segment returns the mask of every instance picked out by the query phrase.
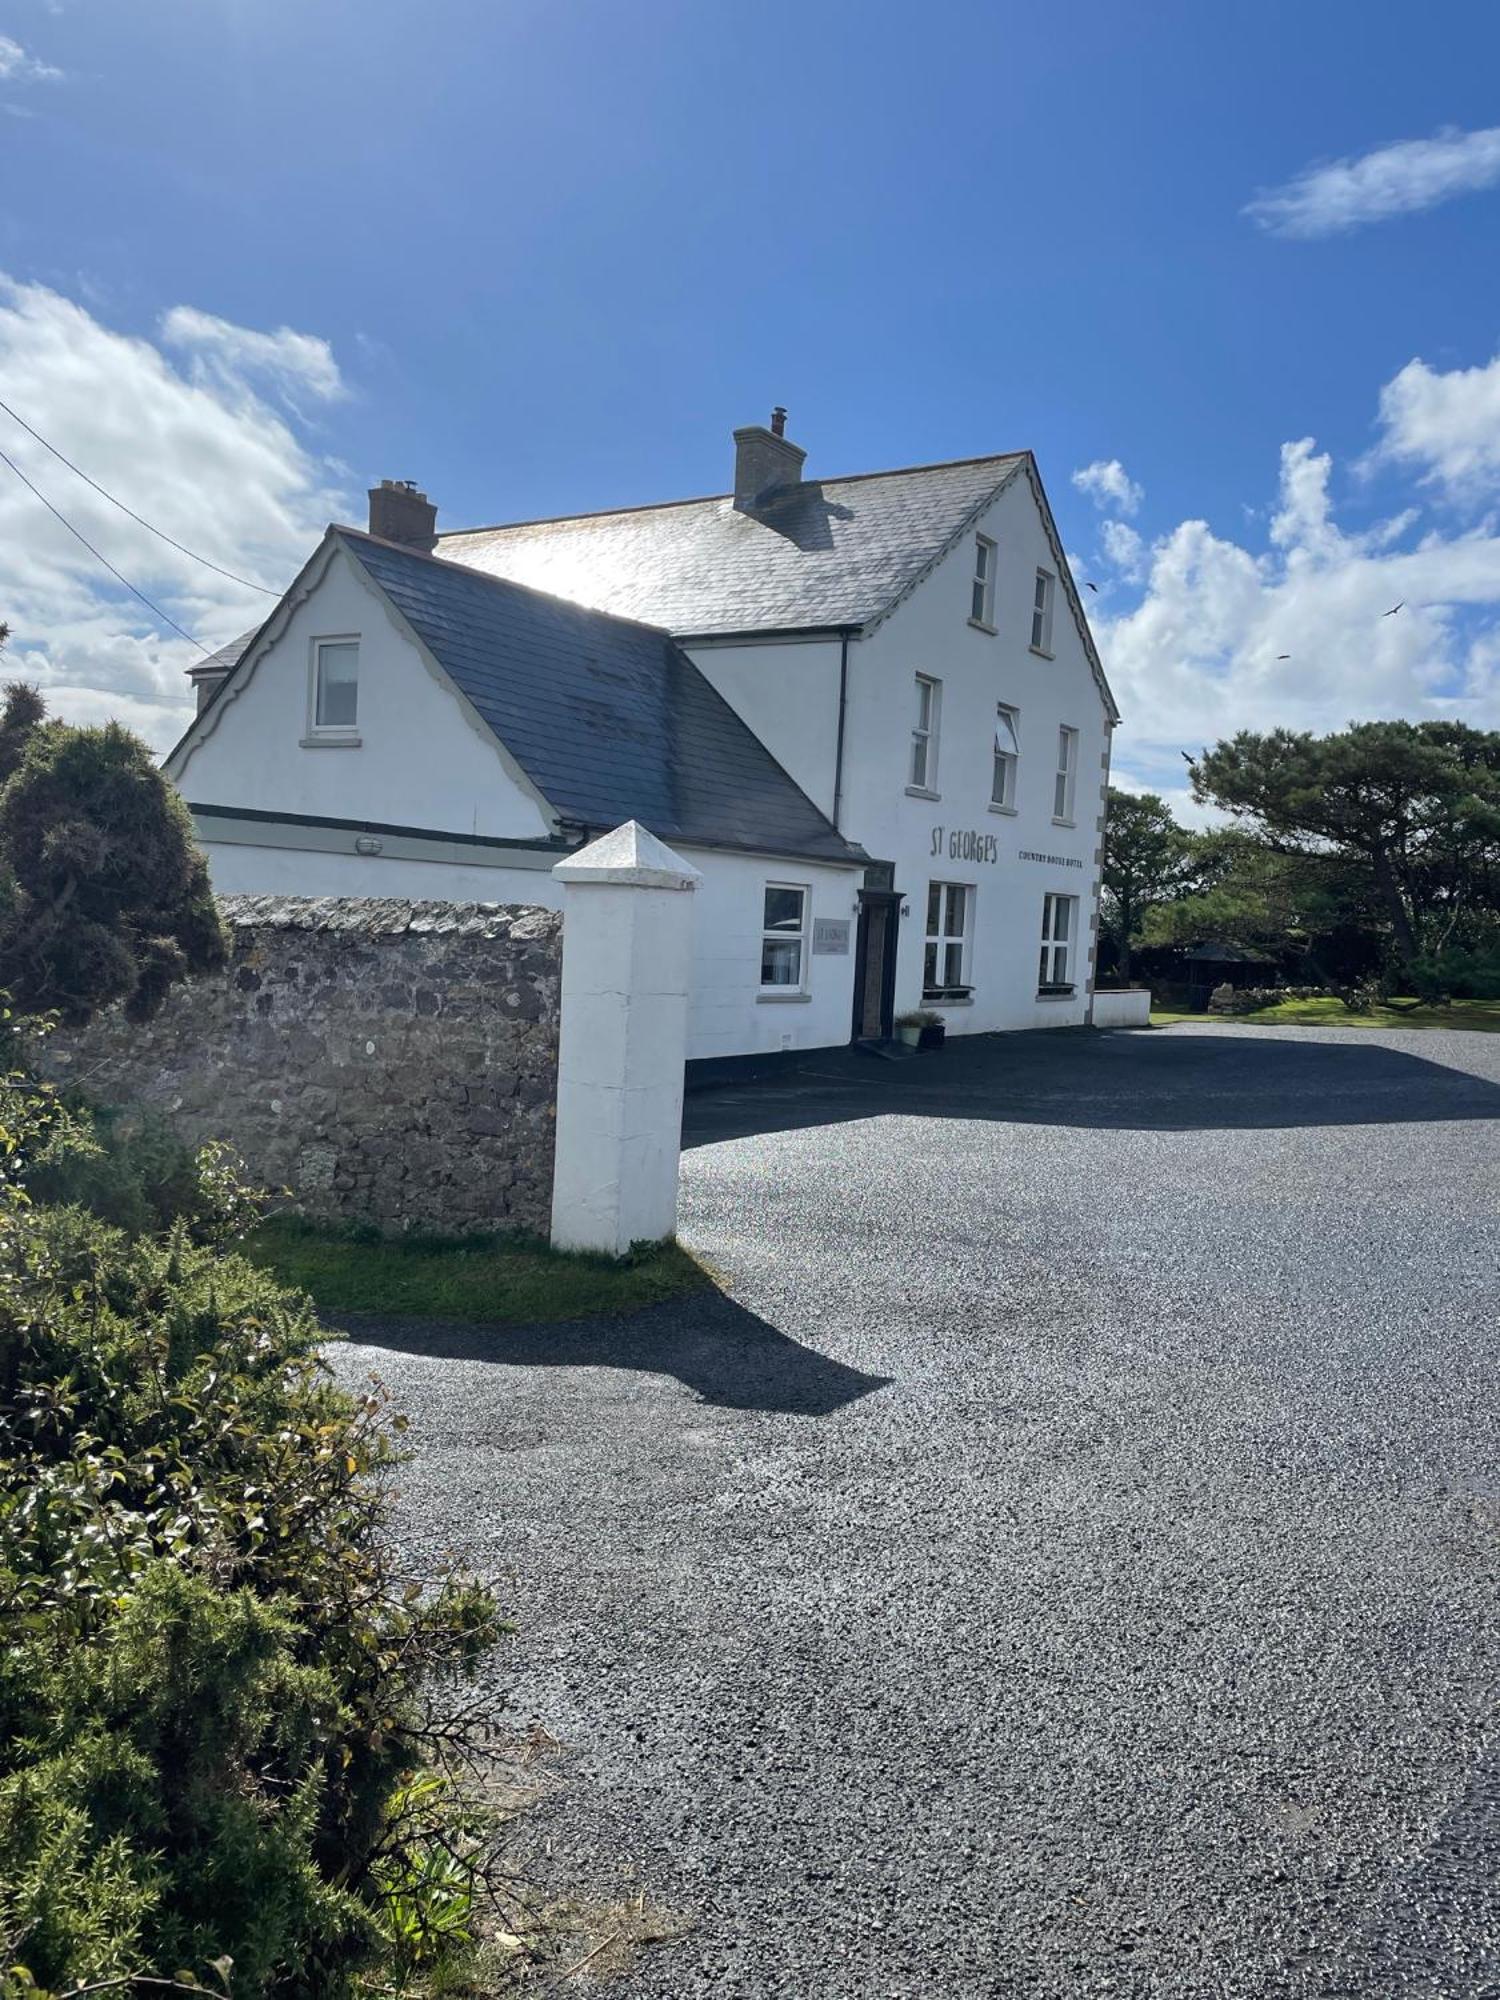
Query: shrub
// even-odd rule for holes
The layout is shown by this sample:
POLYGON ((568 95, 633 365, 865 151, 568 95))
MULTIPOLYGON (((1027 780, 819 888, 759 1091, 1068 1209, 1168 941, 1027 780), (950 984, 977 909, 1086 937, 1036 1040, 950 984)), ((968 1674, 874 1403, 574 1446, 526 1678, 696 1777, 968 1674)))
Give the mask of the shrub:
POLYGON ((474 1725, 447 1724, 455 1678, 468 1673, 502 1630, 490 1595, 457 1576, 426 1587, 397 1579, 385 1534, 396 1429, 377 1394, 354 1398, 337 1387, 316 1351, 322 1335, 305 1300, 177 1220, 164 1234, 134 1236, 78 1208, 30 1203, 20 1186, 64 1117, 54 1101, 12 1079, 0 1093, 0 1630, 0 1992, 222 1967, 235 1995, 337 2000, 374 1966, 389 1985, 467 1941, 474 1874, 484 1860, 453 1804, 445 1760, 474 1725))
POLYGON ((195 1149, 184 1143, 159 1116, 61 1099, 46 1136, 27 1164, 22 1183, 33 1201, 84 1208, 99 1219, 134 1233, 161 1233, 180 1220, 196 1243, 229 1242, 251 1228, 264 1212, 265 1201, 243 1183, 243 1164, 230 1147, 216 1141, 195 1149))

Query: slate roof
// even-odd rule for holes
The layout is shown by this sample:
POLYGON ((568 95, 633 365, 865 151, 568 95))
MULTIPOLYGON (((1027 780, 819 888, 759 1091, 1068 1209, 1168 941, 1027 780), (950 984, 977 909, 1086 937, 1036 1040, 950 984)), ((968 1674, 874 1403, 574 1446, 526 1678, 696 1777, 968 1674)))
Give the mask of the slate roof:
POLYGON ((1028 455, 1013 453, 929 466, 788 485, 747 513, 735 509, 729 496, 451 533, 438 538, 439 555, 616 615, 642 619, 683 636, 865 625, 885 612, 920 577, 972 514, 1028 455))
POLYGON ((227 674, 236 664, 256 636, 260 627, 250 629, 187 669, 189 678, 195 680, 227 674))
POLYGON ((868 857, 843 838, 667 634, 371 537, 351 528, 329 530, 384 592, 557 814, 603 832, 634 817, 664 840, 860 865, 868 857))

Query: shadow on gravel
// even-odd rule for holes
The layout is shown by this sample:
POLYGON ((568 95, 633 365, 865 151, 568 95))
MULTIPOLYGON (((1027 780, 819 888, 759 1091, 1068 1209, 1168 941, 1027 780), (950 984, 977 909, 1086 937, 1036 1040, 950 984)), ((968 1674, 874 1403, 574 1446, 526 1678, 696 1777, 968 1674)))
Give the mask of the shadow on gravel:
POLYGON ((683 1141, 687 1147, 758 1134, 881 1116, 987 1119, 1009 1123, 1124 1130, 1228 1130, 1500 1119, 1500 1086, 1462 1070, 1362 1039, 1359 1044, 1287 1038, 1262 1029, 1242 1028, 1233 1034, 1067 1030, 963 1037, 942 1051, 890 1065, 848 1048, 811 1055, 800 1068, 766 1079, 693 1091, 685 1102, 683 1141))
POLYGON ((613 1368, 672 1376, 712 1406, 771 1414, 824 1417, 885 1386, 894 1378, 861 1372, 802 1346, 719 1291, 707 1291, 628 1315, 528 1326, 511 1326, 345 1314, 329 1318, 357 1343, 421 1358, 467 1360, 504 1366, 613 1368))

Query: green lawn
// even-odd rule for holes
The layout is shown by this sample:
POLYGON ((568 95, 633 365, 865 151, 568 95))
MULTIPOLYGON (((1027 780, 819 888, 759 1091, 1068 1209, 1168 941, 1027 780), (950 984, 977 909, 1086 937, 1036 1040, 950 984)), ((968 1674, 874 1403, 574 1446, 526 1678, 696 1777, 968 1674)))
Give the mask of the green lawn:
POLYGON ((1443 1028, 1500 1033, 1500 1000, 1456 1000, 1446 1007, 1434 1007, 1401 1000, 1356 1014, 1348 1012, 1336 997, 1323 997, 1309 1000, 1289 1000, 1240 1016, 1196 1015, 1152 1008, 1151 1025, 1164 1026, 1183 1021, 1228 1021, 1232 1024, 1267 1025, 1307 1025, 1358 1027, 1443 1028))
POLYGON ((310 1294, 321 1311, 333 1315, 348 1312, 499 1322, 559 1321, 599 1313, 627 1312, 711 1285, 703 1267, 675 1244, 649 1248, 617 1262, 601 1256, 564 1255, 535 1239, 512 1237, 383 1240, 354 1231, 312 1225, 292 1217, 266 1221, 242 1246, 247 1257, 310 1294))

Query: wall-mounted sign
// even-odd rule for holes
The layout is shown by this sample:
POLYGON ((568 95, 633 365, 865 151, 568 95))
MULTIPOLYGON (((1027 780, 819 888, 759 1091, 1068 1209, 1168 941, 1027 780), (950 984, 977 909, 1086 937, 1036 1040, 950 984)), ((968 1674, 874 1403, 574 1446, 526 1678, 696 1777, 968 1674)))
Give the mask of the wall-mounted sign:
POLYGON ((998 842, 995 836, 970 829, 948 829, 942 826, 933 826, 929 857, 993 863, 998 860, 998 842))
POLYGON ((1017 857, 1020 861, 1039 863, 1057 867, 1082 870, 1084 862, 1077 858, 1018 848, 1017 857))
POLYGON ((814 955, 845 955, 849 954, 851 925, 849 921, 823 918, 815 918, 813 925, 812 951, 814 955))

